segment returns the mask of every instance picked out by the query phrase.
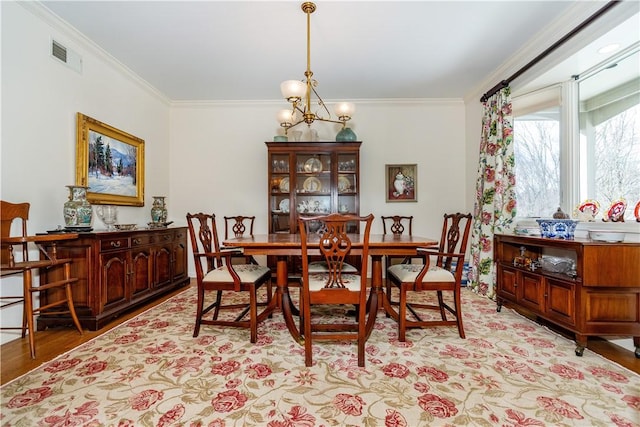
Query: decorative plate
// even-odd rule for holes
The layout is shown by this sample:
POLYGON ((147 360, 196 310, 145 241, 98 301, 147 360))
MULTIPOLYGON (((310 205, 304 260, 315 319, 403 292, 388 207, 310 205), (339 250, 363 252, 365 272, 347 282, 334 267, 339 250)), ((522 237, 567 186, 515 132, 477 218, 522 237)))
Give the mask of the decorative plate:
POLYGON ((578 206, 578 210, 583 213, 591 212, 594 217, 598 214, 600 207, 599 202, 595 200, 587 199, 589 200, 586 200, 578 206))
POLYGON ((613 202, 609 208, 604 219, 602 220, 615 222, 622 221, 623 219, 626 208, 626 202, 623 198, 613 202))
POLYGON ((640 222, 640 202, 639 200, 635 207, 634 211, 634 215, 636 219, 637 222, 640 222))
POLYGON ((284 199, 280 202, 279 206, 280 210, 284 213, 288 213, 289 211, 289 199, 284 199))
POLYGON ((303 185, 303 189, 307 192, 318 192, 322 191, 322 184, 319 179, 318 179, 314 177, 309 177, 304 181, 303 185))
POLYGON ((307 160, 304 164, 304 171, 308 173, 318 173, 322 171, 322 163, 318 158, 314 157, 312 157, 307 160))
POLYGON ((280 180, 279 185, 280 192, 289 192, 289 178, 287 177, 285 177, 280 180))
POLYGON ((348 192, 351 186, 351 183, 348 178, 344 175, 339 175, 338 180, 338 191, 341 192, 348 192))

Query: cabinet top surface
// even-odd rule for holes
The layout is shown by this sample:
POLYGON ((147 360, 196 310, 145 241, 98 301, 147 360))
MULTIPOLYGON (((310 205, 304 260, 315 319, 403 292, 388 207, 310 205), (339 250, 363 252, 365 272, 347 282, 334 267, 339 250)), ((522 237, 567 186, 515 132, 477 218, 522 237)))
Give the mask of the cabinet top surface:
POLYGON ((287 148, 291 149, 310 148, 331 148, 335 147, 356 148, 360 146, 362 142, 360 141, 343 142, 329 141, 322 141, 306 142, 302 141, 290 142, 280 142, 268 141, 264 143, 270 148, 287 148))
POLYGON ((599 246, 601 245, 606 246, 617 245, 640 246, 640 242, 610 242, 594 241, 587 238, 583 238, 577 237, 571 240, 546 238, 540 237, 527 236, 512 234, 507 234, 495 233, 496 238, 504 241, 521 242, 543 246, 574 246, 578 245, 587 246, 599 246))

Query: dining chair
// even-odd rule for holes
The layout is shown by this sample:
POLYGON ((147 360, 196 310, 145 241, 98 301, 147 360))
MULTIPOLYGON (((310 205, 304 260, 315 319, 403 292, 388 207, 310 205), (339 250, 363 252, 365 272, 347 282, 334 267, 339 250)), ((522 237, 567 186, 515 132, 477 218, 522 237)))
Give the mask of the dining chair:
POLYGON ((70 314, 73 322, 82 336, 83 330, 75 310, 72 294, 72 286, 77 283, 79 279, 71 277, 71 268, 72 258, 57 258, 55 250, 50 253, 39 247, 40 251, 43 255, 40 260, 34 261, 29 260, 29 250, 27 242, 9 243, 5 240, 11 237, 11 227, 15 220, 20 222, 21 237, 28 238, 27 223, 29 215, 30 203, 20 203, 16 204, 0 200, 0 241, 0 277, 22 275, 23 291, 22 295, 16 296, 2 296, 0 307, 5 307, 21 303, 23 304, 23 318, 21 327, 2 326, 0 329, 12 330, 22 330, 22 338, 28 335, 31 359, 36 359, 34 317, 37 313, 51 315, 70 314), (53 281, 43 283, 42 275, 38 284, 34 283, 34 272, 59 266, 62 275, 56 275, 53 281), (58 292, 61 297, 56 299, 51 298, 46 301, 35 308, 35 296, 45 291, 52 293, 58 292), (19 248, 17 252, 21 253, 16 261, 15 247, 19 248), (60 308, 53 310, 52 308, 66 305, 66 311, 60 308))
POLYGON ((469 234, 472 215, 457 213, 455 214, 445 214, 441 237, 437 248, 419 248, 417 257, 412 258, 412 263, 391 265, 387 272, 390 281, 399 291, 398 301, 393 301, 391 292, 387 291, 388 312, 398 323, 398 340, 404 342, 406 338, 406 329, 411 328, 419 328, 448 325, 457 325, 458 331, 461 338, 465 338, 461 308, 461 283, 463 278, 464 260, 469 234), (436 291, 438 305, 420 300, 421 295, 413 295, 410 302, 408 292, 422 292, 425 291, 436 291), (443 298, 443 290, 452 292, 453 306, 443 298), (440 317, 435 319, 425 310, 435 310, 440 312, 440 317), (449 320, 446 315, 447 311, 454 316, 456 320, 449 320), (408 312, 412 314, 408 319, 408 312))
MULTIPOLYGON (((255 216, 249 216, 237 215, 235 216, 224 216, 225 226, 224 236, 226 240, 233 237, 237 238, 247 236, 253 236, 255 216)), ((232 262, 237 263, 254 264, 258 264, 258 263, 253 256, 241 254, 243 255, 232 257, 232 262)))
POLYGON ((219 243, 216 225, 215 214, 195 213, 186 215, 195 265, 197 288, 197 311, 193 337, 198 337, 201 324, 246 328, 250 329, 250 343, 256 343, 258 324, 270 315, 272 311, 271 303, 272 295, 271 272, 269 268, 252 263, 234 264, 232 258, 243 255, 242 251, 229 249, 221 250, 219 243), (249 303, 240 303, 235 300, 227 304, 222 302, 223 292, 246 293, 248 293, 249 303), (258 300, 258 292, 262 286, 266 286, 266 298, 263 302, 258 300), (215 301, 209 304, 208 291, 215 292, 215 301), (214 313, 209 317, 205 317, 212 309, 214 313), (224 309, 225 312, 220 319, 219 316, 224 309), (262 311, 258 312, 259 307, 265 307, 262 311))
MULTIPOLYGON (((376 309, 367 310, 367 273, 369 253, 369 237, 374 215, 365 216, 334 214, 318 217, 299 217, 298 224, 301 241, 302 269, 300 299, 300 328, 304 337, 305 355, 305 366, 312 366, 313 361, 312 354, 314 341, 355 341, 357 345, 357 354, 358 366, 365 366, 364 351, 367 334, 366 326, 369 318, 376 315, 376 309), (346 229, 349 222, 360 222, 360 230, 364 230, 362 237, 362 248, 359 254, 361 268, 361 272, 347 273, 343 269, 345 258, 352 254, 352 244, 346 229), (328 309, 337 305, 354 305, 356 309, 356 316, 345 316, 342 306, 340 317, 332 316, 326 311, 318 312, 319 305, 328 309), (326 272, 312 272, 309 268, 311 255, 321 255, 328 267, 326 272), (322 233, 308 233, 310 221, 322 221, 322 233)), ((370 304, 378 305, 372 288, 370 304)))
MULTIPOLYGON (((380 216, 382 222, 384 235, 391 234, 395 236, 399 236, 405 234, 409 236, 412 236, 412 226, 413 216, 408 216, 395 215, 391 216, 380 216)), ((411 258, 403 255, 385 255, 383 259, 384 260, 383 267, 385 273, 391 265, 398 263, 406 263, 410 262, 411 258)), ((387 294, 391 291, 391 284, 388 276, 385 281, 386 289, 387 294)))

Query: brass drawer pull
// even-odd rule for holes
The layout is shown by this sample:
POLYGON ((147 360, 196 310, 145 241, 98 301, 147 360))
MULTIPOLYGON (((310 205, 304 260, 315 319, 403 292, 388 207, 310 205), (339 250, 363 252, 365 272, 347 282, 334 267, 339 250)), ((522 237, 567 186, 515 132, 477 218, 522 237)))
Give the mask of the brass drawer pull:
POLYGON ((119 241, 113 241, 111 242, 110 243, 111 247, 118 248, 121 246, 121 242, 119 241))

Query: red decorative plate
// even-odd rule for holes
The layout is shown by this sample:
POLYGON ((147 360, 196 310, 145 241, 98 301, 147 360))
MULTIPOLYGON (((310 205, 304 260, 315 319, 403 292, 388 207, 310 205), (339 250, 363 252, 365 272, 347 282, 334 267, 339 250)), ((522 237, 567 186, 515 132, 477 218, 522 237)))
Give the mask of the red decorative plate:
POLYGON ((626 208, 626 202, 624 199, 620 199, 620 200, 613 202, 607 212, 607 219, 613 222, 619 221, 623 218, 626 208))
POLYGON ((634 211, 634 215, 636 219, 636 221, 640 222, 640 202, 639 200, 635 207, 634 211))
POLYGON ((598 214, 600 206, 598 201, 588 199, 590 200, 586 200, 581 204, 579 205, 578 209, 580 212, 591 211, 594 217, 598 214))

